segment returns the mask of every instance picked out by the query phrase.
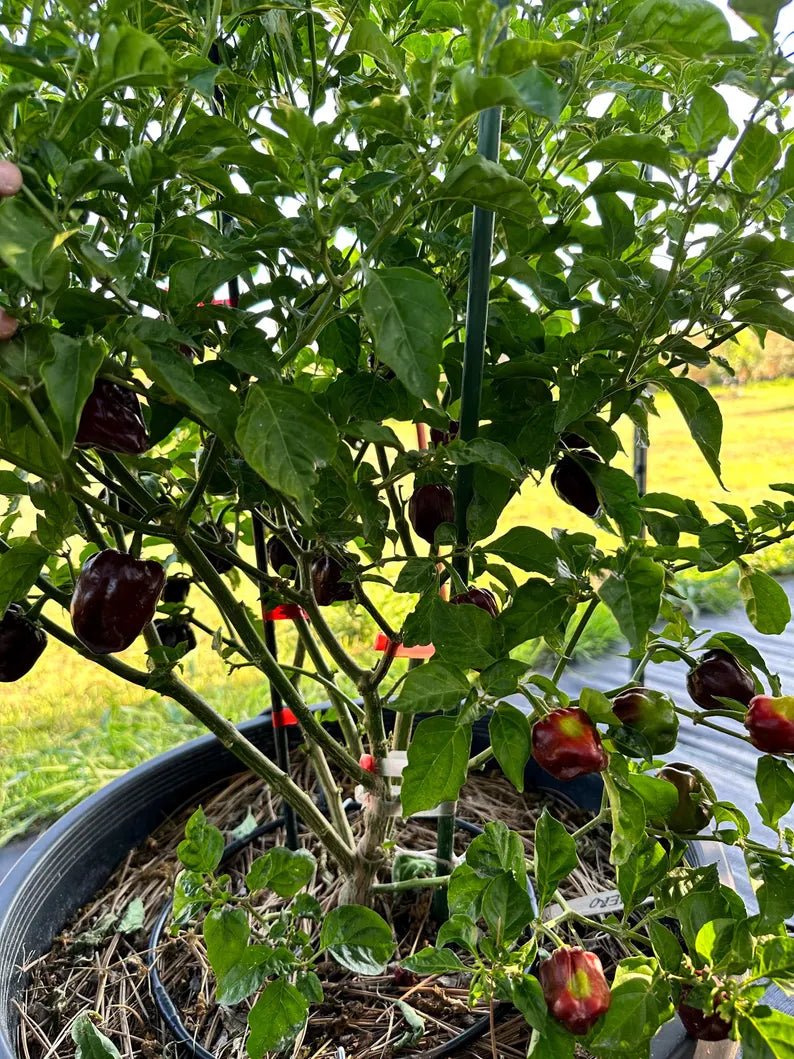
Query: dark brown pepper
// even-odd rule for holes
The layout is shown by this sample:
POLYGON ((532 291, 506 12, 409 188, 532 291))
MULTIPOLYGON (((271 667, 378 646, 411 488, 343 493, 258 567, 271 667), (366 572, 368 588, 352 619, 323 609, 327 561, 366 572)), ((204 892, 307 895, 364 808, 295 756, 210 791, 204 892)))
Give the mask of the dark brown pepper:
POLYGON ((341 579, 342 573, 342 566, 333 558, 324 554, 313 561, 311 569, 313 591, 317 602, 319 606, 328 606, 336 602, 353 600, 355 596, 352 584, 341 579))
POLYGON ((165 573, 161 564, 153 560, 139 560, 126 553, 111 549, 107 549, 90 557, 84 564, 76 583, 71 602, 72 625, 76 635, 89 650, 96 654, 109 654, 122 651, 129 647, 152 619, 165 582, 165 573))
POLYGON ((485 611, 492 617, 496 618, 500 612, 494 595, 490 590, 474 587, 463 593, 457 595, 450 600, 451 604, 456 605, 467 604, 476 606, 485 611))
POLYGON ((408 505, 408 515, 412 526, 417 535, 432 545, 436 530, 444 523, 455 523, 455 500, 451 489, 446 484, 426 484, 414 490, 408 505))
POLYGON ((175 648, 182 643, 188 644, 186 653, 196 648, 197 642, 193 629, 188 622, 175 622, 163 619, 158 619, 154 623, 162 644, 168 648, 175 648))
POLYGON ((78 447, 94 447, 110 451, 139 456, 149 448, 149 440, 137 395, 131 390, 101 378, 96 378, 93 390, 82 411, 75 443, 78 447))
POLYGON ((579 461, 602 462, 594 452, 582 450, 575 457, 568 455, 563 456, 554 467, 551 477, 552 486, 561 499, 581 512, 591 518, 597 518, 601 513, 601 505, 593 481, 579 461))
POLYGON ((0 622, 0 682, 13 682, 27 674, 33 667, 47 645, 47 635, 42 629, 26 618, 21 608, 15 604, 11 604, 0 622))
POLYGON ((689 672, 687 676, 687 690, 693 701, 704 709, 722 709, 724 705, 714 697, 718 695, 736 700, 747 706, 756 694, 755 682, 750 672, 730 652, 720 649, 715 649, 707 652, 689 672))

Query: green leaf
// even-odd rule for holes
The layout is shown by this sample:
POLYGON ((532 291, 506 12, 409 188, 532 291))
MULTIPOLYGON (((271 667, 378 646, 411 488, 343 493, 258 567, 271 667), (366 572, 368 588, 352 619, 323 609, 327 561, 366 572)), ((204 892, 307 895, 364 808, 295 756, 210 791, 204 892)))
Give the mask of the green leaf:
POLYGON ((595 485, 598 496, 604 509, 609 517, 615 520, 626 538, 636 535, 640 531, 642 520, 639 510, 639 496, 636 483, 632 476, 619 468, 589 461, 586 468, 595 485))
POLYGON ((605 137, 592 146, 582 161, 586 163, 592 161, 634 161, 669 171, 671 166, 670 153, 664 141, 655 136, 644 134, 613 134, 605 137))
POLYGON ((794 803, 794 771, 786 761, 766 754, 758 759, 755 778, 761 801, 756 804, 763 823, 774 830, 778 829, 780 818, 788 813, 794 803))
POLYGON ((794 938, 788 936, 784 937, 772 937, 758 947, 753 970, 754 975, 762 976, 773 981, 790 995, 794 992, 794 938))
POLYGON ((516 37, 512 37, 496 45, 492 50, 490 56, 490 67, 493 72, 510 76, 519 73, 536 65, 557 65, 561 60, 576 54, 579 49, 576 43, 569 41, 532 40, 516 37))
POLYGON ((560 394, 556 410, 554 426, 555 431, 560 432, 571 423, 589 413, 595 406, 603 391, 603 379, 595 373, 584 371, 576 375, 560 373, 558 381, 560 394))
POLYGON ((372 975, 382 974, 395 949, 391 929, 381 916, 371 909, 356 905, 344 905, 332 909, 324 919, 320 936, 320 946, 344 967, 357 974, 372 975))
POLYGON ((794 864, 785 862, 777 855, 757 853, 747 850, 744 855, 759 907, 759 933, 770 933, 778 931, 785 920, 794 915, 794 864))
POLYGON ((433 658, 423 665, 408 672, 403 683, 398 699, 390 704, 395 711, 403 713, 433 712, 457 709, 467 697, 471 687, 462 670, 446 661, 433 658))
POLYGON ((729 24, 719 9, 706 0, 645 0, 630 12, 617 41, 620 47, 638 46, 640 50, 690 58, 697 58, 714 51, 731 40, 729 24))
POLYGON ((365 282, 360 301, 366 322, 372 334, 377 356, 391 369, 410 392, 432 403, 436 402, 442 356, 442 342, 451 324, 451 311, 445 294, 437 281, 423 272, 410 268, 384 268, 375 270, 365 267, 365 282))
POLYGON ((121 1059, 120 1053, 111 1040, 100 1032, 94 1025, 88 1014, 81 1014, 74 1021, 71 1032, 72 1039, 77 1046, 74 1059, 121 1059))
POLYGON ((499 164, 476 154, 467 158, 448 173, 442 185, 435 192, 432 198, 463 200, 500 214, 518 222, 540 223, 539 209, 532 191, 524 181, 511 175, 499 164))
POLYGON ((661 967, 668 972, 675 974, 679 971, 684 954, 680 943, 674 934, 666 927, 657 920, 651 919, 648 925, 652 946, 661 967))
POLYGON ((771 38, 774 34, 778 19, 779 13, 786 5, 789 0, 729 0, 729 7, 738 14, 757 32, 771 38))
POLYGON ((497 106, 510 106, 527 110, 556 122, 561 108, 561 98, 552 80, 542 70, 531 68, 511 78, 503 76, 481 76, 469 69, 458 70, 452 78, 452 89, 456 107, 456 118, 462 120, 482 110, 497 106))
POLYGON ((503 702, 498 705, 489 722, 489 733, 494 754, 500 767, 507 778, 519 792, 523 792, 525 769, 531 753, 531 730, 526 715, 510 703, 503 702))
POLYGON ((674 1010, 666 981, 660 974, 656 960, 644 957, 628 957, 618 964, 612 986, 610 1007, 590 1036, 587 1046, 598 1054, 614 1051, 618 1055, 642 1055, 648 1042, 662 1025, 673 1016, 674 1010), (630 1042, 631 1053, 626 1050, 626 1042, 630 1042))
POLYGON ((641 647, 651 627, 658 616, 665 576, 663 567, 645 556, 633 556, 624 574, 611 574, 597 589, 599 597, 610 609, 617 621, 621 631, 632 647, 641 647))
POLYGON ((250 1032, 246 1044, 249 1059, 263 1059, 265 1053, 283 1049, 292 1043, 303 1027, 308 1013, 308 1002, 299 990, 283 978, 277 978, 262 992, 248 1016, 250 1032))
POLYGON ((345 50, 347 52, 361 52, 370 56, 401 80, 405 80, 404 67, 405 58, 403 50, 393 46, 376 22, 369 19, 364 18, 356 22, 350 34, 345 50))
POLYGON ((481 878, 494 878, 509 871, 522 887, 526 889, 526 868, 524 847, 520 836, 516 832, 511 832, 502 821, 486 823, 483 833, 475 838, 468 847, 466 855, 466 864, 481 878))
POLYGON ((775 1059, 794 1054, 794 1017, 781 1011, 774 1010, 764 1005, 756 1005, 746 1014, 739 1016, 738 1029, 742 1044, 742 1059, 775 1059))
POLYGON ((437 938, 437 945, 441 947, 451 944, 455 944, 474 954, 477 952, 480 931, 475 922, 465 915, 452 915, 440 926, 437 938))
POLYGON ((202 808, 200 806, 190 818, 185 827, 185 839, 178 845, 177 852, 180 861, 188 870, 205 873, 213 873, 218 866, 223 855, 224 845, 223 835, 217 827, 208 823, 202 808))
POLYGON ((449 949, 427 946, 419 950, 416 954, 401 961, 401 966, 412 972, 422 975, 429 975, 455 973, 464 970, 465 966, 457 955, 449 949))
POLYGON ((248 945, 250 930, 247 914, 242 909, 212 908, 205 918, 203 926, 203 934, 208 958, 216 978, 221 979, 240 958, 248 945))
POLYGON ((563 825, 545 808, 536 826, 535 838, 534 873, 536 881, 538 906, 542 910, 553 896, 560 882, 570 874, 579 864, 575 841, 563 825))
POLYGON ((33 541, 24 541, 17 543, 12 541, 12 548, 0 556, 0 615, 4 615, 10 603, 24 600, 49 556, 48 551, 33 541))
POLYGON ((739 590, 742 597, 747 615, 754 627, 761 633, 767 635, 779 635, 785 630, 791 619, 791 607, 785 590, 767 573, 759 569, 753 569, 742 563, 739 581, 739 590))
POLYGON ((125 934, 133 934, 143 929, 145 922, 145 907, 141 897, 136 897, 131 900, 125 909, 117 928, 118 933, 125 934))
POLYGON ((510 529, 507 533, 484 546, 487 552, 498 556, 508 563, 522 570, 537 572, 553 578, 556 574, 561 554, 555 542, 546 534, 539 530, 529 526, 518 526, 510 529))
POLYGON ((167 84, 171 78, 172 65, 168 54, 158 40, 128 25, 110 25, 102 32, 96 52, 97 71, 95 91, 107 91, 118 85, 158 85, 167 84))
POLYGON ((93 389, 94 381, 104 359, 104 348, 89 337, 76 339, 53 330, 51 338, 54 356, 41 365, 41 376, 51 405, 59 424, 62 441, 62 454, 67 457, 73 446, 83 408, 93 389))
POLYGON ((753 124, 746 131, 742 139, 732 164, 733 179, 742 190, 748 192, 755 192, 764 179, 771 173, 780 158, 781 153, 779 137, 762 125, 753 124))
POLYGON ((715 145, 731 131, 731 123, 727 104, 722 96, 714 89, 705 85, 700 85, 694 91, 684 128, 697 150, 702 150, 715 145))
POLYGON ((641 798, 645 807, 646 817, 654 819, 668 817, 678 805, 678 791, 672 784, 664 780, 641 774, 629 773, 627 778, 630 786, 641 798))
POLYGON ((468 442, 453 440, 446 446, 445 455, 454 465, 481 465, 487 469, 511 478, 521 479, 523 475, 521 464, 505 445, 485 438, 476 438, 468 442))
POLYGON ((497 620, 504 631, 506 649, 511 649, 531 639, 550 634, 559 627, 564 619, 569 607, 567 591, 538 578, 531 578, 517 590, 509 607, 502 611, 497 620))
POLYGON ((471 742, 471 729, 467 726, 459 726, 454 717, 432 717, 421 721, 417 727, 408 750, 408 763, 404 771, 401 796, 404 817, 408 817, 417 812, 433 808, 442 801, 455 801, 466 779, 471 742))
POLYGON ((436 593, 430 597, 426 618, 429 624, 429 636, 425 638, 408 637, 409 624, 405 625, 405 642, 411 645, 418 643, 434 643, 436 650, 436 656, 463 668, 486 668, 502 657, 501 631, 499 625, 487 612, 472 604, 454 605, 443 600, 436 593))
POLYGON ((278 846, 270 849, 254 860, 246 876, 246 885, 250 891, 269 889, 284 898, 291 898, 310 883, 316 868, 316 859, 309 851, 303 849, 292 851, 285 847, 278 846))
POLYGON ((621 776, 603 773, 604 784, 608 791, 612 821, 612 861, 619 867, 632 857, 636 848, 645 836, 645 814, 643 800, 621 776))
MULTIPOLYGON (((629 911, 646 898, 653 887, 667 874, 669 863, 664 848, 656 840, 646 837, 635 848, 632 856, 617 868, 617 887, 624 904, 625 910, 629 911)), ((680 956, 676 968, 680 963, 680 956)))
POLYGON ((258 992, 265 980, 278 970, 273 966, 275 954, 290 956, 288 949, 274 950, 269 946, 260 944, 253 944, 246 947, 240 952, 236 961, 230 965, 218 979, 216 990, 216 1001, 226 1006, 232 1006, 239 1003, 258 992))
POLYGON ((45 224, 40 215, 19 198, 5 198, 0 207, 0 256, 5 266, 17 274, 26 285, 38 290, 59 287, 68 276, 68 262, 54 232, 45 224))
POLYGON ((534 917, 533 905, 525 885, 519 884, 512 873, 504 872, 492 879, 484 890, 482 898, 482 915, 497 944, 501 946, 508 946, 519 938, 534 917))
POLYGON ((423 593, 434 584, 437 574, 436 565, 431 559, 419 558, 408 558, 401 569, 393 589, 398 592, 423 593))
POLYGON ((698 540, 699 555, 697 567, 701 571, 709 571, 719 569, 738 558, 744 552, 744 547, 730 523, 724 522, 719 524, 706 526, 700 532, 698 540))
POLYGON ((192 259, 177 262, 171 269, 169 276, 168 303, 175 316, 182 316, 189 320, 194 313, 198 303, 210 301, 218 288, 239 275, 246 267, 242 260, 221 260, 210 258, 203 258, 199 261, 192 259))
POLYGON ((259 383, 250 388, 236 434, 236 438, 244 457, 268 485, 296 501, 306 515, 312 510, 312 492, 318 480, 317 469, 329 463, 335 454, 338 440, 335 427, 309 395, 291 386, 259 383))

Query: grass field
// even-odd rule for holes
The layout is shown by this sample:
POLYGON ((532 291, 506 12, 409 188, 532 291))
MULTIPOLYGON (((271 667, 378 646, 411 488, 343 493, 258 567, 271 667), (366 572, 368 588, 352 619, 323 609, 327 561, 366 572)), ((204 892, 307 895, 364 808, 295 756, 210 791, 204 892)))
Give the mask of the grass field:
MULTIPOLYGON (((52 641, 39 665, 16 684, 0 685, 0 843, 53 816, 121 771, 201 731, 180 709, 156 696, 132 687, 52 641)), ((713 391, 724 413, 723 468, 728 493, 722 491, 689 437, 682 418, 665 394, 659 398, 660 418, 652 421, 647 488, 679 493, 699 502, 708 518, 719 514, 710 501, 722 499, 747 507, 769 495, 764 483, 794 479, 791 438, 794 404, 794 379, 713 391)), ((222 660, 212 651, 208 636, 200 636, 199 648, 185 660, 185 677, 222 712, 235 720, 256 714, 267 706, 268 695, 258 674, 245 668, 227 677, 222 660)), ((504 513, 504 529, 524 522, 546 529, 556 526, 592 531, 591 521, 559 501, 546 480, 538 487, 528 482, 504 513)), ((373 661, 374 627, 367 616, 341 605, 331 609, 332 622, 361 660, 373 661)), ((712 577, 692 588, 693 598, 723 609, 736 599, 729 580, 712 577)), ((581 648, 593 654, 608 647, 617 639, 613 621, 603 614, 581 648)), ((200 618, 213 628, 218 624, 209 604, 195 592, 190 596, 200 618)), ((279 626, 282 656, 291 659, 295 634, 279 626)), ((122 656, 135 665, 146 665, 141 641, 122 656)), ((772 559, 772 568, 790 568, 794 552, 783 549, 772 559)), ((400 610, 411 606, 410 596, 389 602, 390 616, 399 621, 400 610)), ((308 698, 321 699, 320 687, 303 686, 308 698)), ((630 470, 629 455, 622 455, 614 462, 630 470)), ((631 448, 628 429, 622 438, 628 454, 631 448)), ((55 607, 50 616, 62 620, 55 607)))

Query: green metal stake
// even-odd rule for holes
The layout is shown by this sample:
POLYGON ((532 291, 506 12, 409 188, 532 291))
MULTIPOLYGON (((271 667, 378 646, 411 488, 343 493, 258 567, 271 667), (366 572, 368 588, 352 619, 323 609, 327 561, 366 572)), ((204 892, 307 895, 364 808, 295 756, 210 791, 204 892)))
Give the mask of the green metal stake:
MULTIPOLYGON (((464 443, 477 437, 479 425, 494 232, 494 212, 474 206, 472 218, 472 243, 466 317, 459 437, 464 443)), ((473 497, 473 465, 461 465, 456 470, 456 520, 458 545, 463 548, 468 544, 467 512, 473 497)), ((479 122, 478 152, 488 160, 498 161, 501 131, 501 107, 495 107, 482 112, 479 122)), ((450 874, 454 853, 455 814, 437 818, 437 875, 450 874)), ((434 893, 433 912, 438 920, 446 919, 448 915, 446 889, 440 888, 434 893)), ((465 585, 468 580, 468 556, 462 551, 454 558, 454 566, 465 585)), ((494 0, 498 8, 506 6, 507 0, 494 0)), ((507 32, 503 29, 498 39, 503 39, 507 32)))

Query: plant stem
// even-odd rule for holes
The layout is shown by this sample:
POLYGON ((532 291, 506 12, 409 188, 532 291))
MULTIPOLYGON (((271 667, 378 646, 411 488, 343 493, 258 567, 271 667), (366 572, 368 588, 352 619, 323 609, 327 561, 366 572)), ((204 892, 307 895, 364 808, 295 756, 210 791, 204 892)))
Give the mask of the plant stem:
POLYGON ((587 605, 563 650, 552 675, 551 680, 556 684, 572 658, 574 650, 586 627, 600 602, 598 598, 593 598, 587 605))
POLYGON ((469 759, 467 770, 469 772, 476 771, 480 769, 489 761, 494 757, 494 753, 493 748, 489 746, 478 754, 469 759))
POLYGON ((398 882, 373 884, 371 889, 375 892, 388 893, 397 893, 420 889, 444 887, 448 885, 450 877, 448 874, 443 876, 437 876, 402 880, 398 882))

